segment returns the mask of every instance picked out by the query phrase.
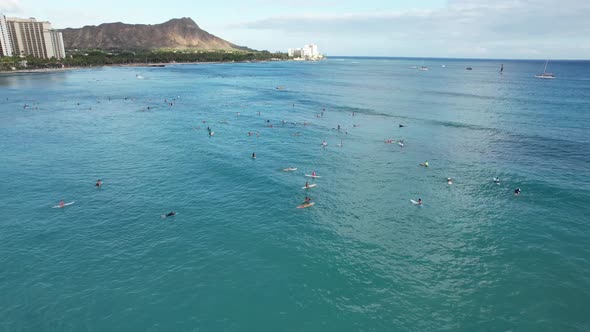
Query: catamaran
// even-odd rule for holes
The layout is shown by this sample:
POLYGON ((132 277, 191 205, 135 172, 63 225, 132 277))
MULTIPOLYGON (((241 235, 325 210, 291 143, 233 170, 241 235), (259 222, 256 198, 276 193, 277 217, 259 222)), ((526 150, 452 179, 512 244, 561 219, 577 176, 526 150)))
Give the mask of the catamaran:
POLYGON ((555 75, 553 73, 549 72, 546 71, 548 63, 548 60, 546 60, 544 70, 542 74, 539 74, 535 75, 535 78, 548 79, 554 79, 555 77, 555 75))

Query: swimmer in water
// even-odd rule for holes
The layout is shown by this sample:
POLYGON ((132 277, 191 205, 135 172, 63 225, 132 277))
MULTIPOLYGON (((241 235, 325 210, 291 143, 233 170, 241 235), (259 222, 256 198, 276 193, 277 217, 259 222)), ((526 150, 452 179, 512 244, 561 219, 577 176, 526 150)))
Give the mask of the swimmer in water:
POLYGON ((399 124, 399 128, 405 127, 405 125, 401 124, 399 124))
POLYGON ((521 191, 521 190, 520 188, 516 188, 514 191, 514 195, 516 196, 520 195, 521 191))
POLYGON ((254 151, 252 154, 252 159, 256 159, 256 155, 254 151))
POLYGON ((423 162, 425 163, 420 163, 420 166, 429 167, 429 165, 428 161, 423 162))
POLYGON ((95 185, 98 189, 99 188, 102 186, 102 182, 101 179, 98 179, 95 185))
POLYGON ((447 184, 451 185, 452 183, 452 179, 451 178, 447 178, 447 180, 446 178, 447 184))
POLYGON ((175 216, 176 212, 172 211, 170 212, 169 213, 164 216, 167 217, 175 216))
POLYGON ((498 177, 494 177, 493 180, 494 183, 499 184, 500 184, 500 179, 498 177))

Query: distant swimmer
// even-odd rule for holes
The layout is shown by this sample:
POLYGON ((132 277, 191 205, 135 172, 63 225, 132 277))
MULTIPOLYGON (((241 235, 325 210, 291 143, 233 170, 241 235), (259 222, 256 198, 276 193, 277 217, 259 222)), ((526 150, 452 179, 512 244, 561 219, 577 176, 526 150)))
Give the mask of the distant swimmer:
POLYGON ((208 126, 207 128, 208 132, 211 132, 212 131, 210 127, 208 126))
POLYGON ((520 188, 516 188, 514 191, 514 195, 517 196, 521 194, 521 190, 520 188))
POLYGON ((338 123, 337 130, 340 131, 341 127, 338 123))
POLYGON ((171 217, 176 215, 176 212, 172 211, 164 215, 161 216, 164 218, 171 217))
POLYGON ((248 132, 248 136, 252 136, 252 132, 248 132))
POLYGON ((423 162, 425 163, 421 163, 418 165, 425 167, 429 167, 429 165, 428 161, 423 162))
POLYGON ((252 159, 256 159, 256 155, 254 151, 252 154, 252 159))
POLYGON ((401 124, 399 124, 399 128, 405 127, 405 125, 401 124))
POLYGON ((101 187, 103 183, 102 183, 101 179, 98 179, 95 185, 98 189, 99 188, 101 187))
POLYGON ((498 177, 494 177, 493 180, 493 182, 499 185, 500 183, 500 179, 498 177))
POLYGON ((503 72, 504 69, 503 64, 501 64, 500 73, 504 73, 503 72))
POLYGON ((453 183, 451 178, 447 178, 447 180, 446 178, 447 184, 452 185, 453 183))
POLYGON ((324 147, 325 147, 329 144, 324 140, 321 145, 324 147))

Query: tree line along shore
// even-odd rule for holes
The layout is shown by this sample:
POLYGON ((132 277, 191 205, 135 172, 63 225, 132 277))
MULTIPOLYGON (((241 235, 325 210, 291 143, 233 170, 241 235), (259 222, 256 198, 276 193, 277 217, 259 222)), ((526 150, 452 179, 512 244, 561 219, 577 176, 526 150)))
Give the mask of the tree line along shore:
POLYGON ((17 71, 41 69, 51 69, 75 67, 87 67, 117 65, 137 65, 179 63, 220 62, 232 62, 288 60, 288 54, 279 52, 273 53, 266 51, 208 51, 154 50, 76 50, 68 51, 64 59, 44 59, 32 57, 0 57, 0 71, 17 71))

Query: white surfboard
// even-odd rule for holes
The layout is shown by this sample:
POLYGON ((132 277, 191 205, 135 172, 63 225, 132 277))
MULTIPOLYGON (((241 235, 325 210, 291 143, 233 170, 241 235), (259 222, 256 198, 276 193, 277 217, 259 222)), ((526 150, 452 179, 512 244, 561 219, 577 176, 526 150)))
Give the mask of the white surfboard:
POLYGON ((311 184, 307 187, 302 187, 302 189, 309 189, 313 188, 317 186, 317 184, 311 184))
POLYGON ((415 205, 421 206, 423 205, 418 202, 418 201, 411 199, 410 198, 410 202, 415 205))
POLYGON ((283 171, 288 172, 292 171, 296 171, 298 169, 296 168, 291 167, 283 169, 283 171))
POLYGON ((321 176, 308 174, 305 174, 306 177, 317 178, 321 178, 321 176))
POLYGON ((61 208, 71 205, 75 203, 75 201, 70 202, 66 203, 62 206, 58 205, 53 206, 52 208, 61 208))
POLYGON ((311 203, 302 204, 296 207, 300 209, 310 207, 315 205, 315 203, 313 202, 309 202, 311 203))
POLYGON ((209 136, 213 136, 215 132, 211 131, 209 134, 209 136))

